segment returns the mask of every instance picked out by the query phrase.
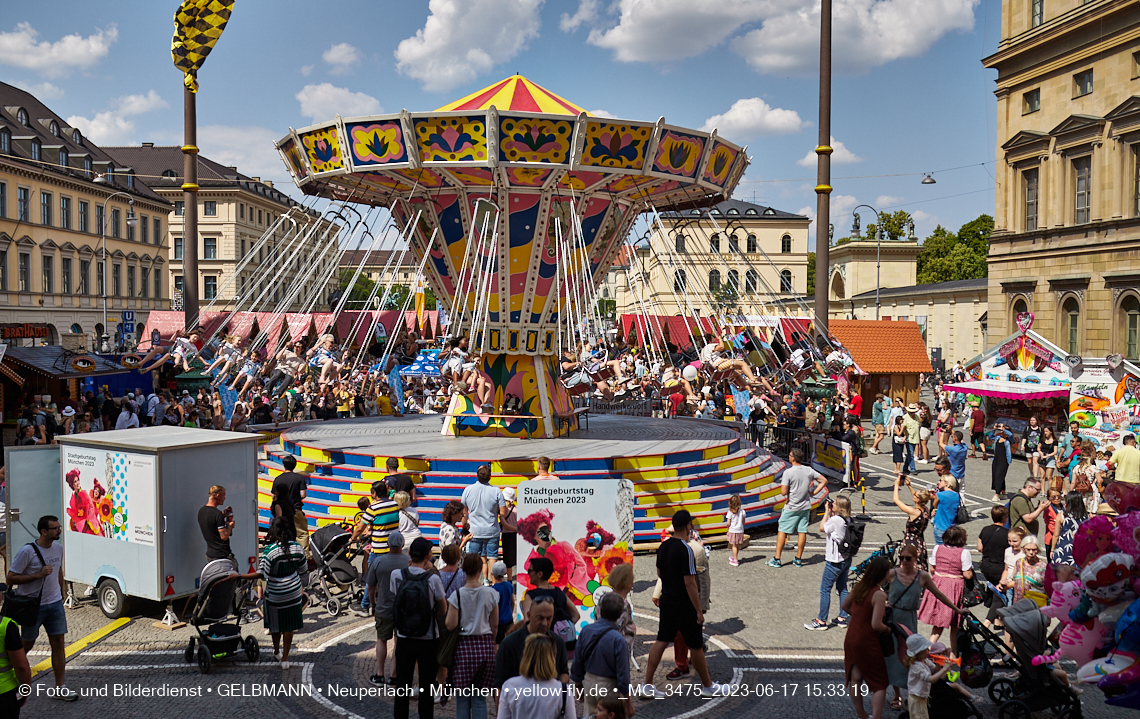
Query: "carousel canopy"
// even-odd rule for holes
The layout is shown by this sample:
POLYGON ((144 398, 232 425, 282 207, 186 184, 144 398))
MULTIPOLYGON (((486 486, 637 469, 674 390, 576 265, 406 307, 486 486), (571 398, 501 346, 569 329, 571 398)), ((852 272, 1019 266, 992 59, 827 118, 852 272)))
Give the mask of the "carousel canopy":
POLYGON ((577 115, 586 112, 583 108, 571 103, 521 75, 515 75, 441 107, 436 111, 456 111, 487 110, 493 106, 501 110, 552 114, 577 115))

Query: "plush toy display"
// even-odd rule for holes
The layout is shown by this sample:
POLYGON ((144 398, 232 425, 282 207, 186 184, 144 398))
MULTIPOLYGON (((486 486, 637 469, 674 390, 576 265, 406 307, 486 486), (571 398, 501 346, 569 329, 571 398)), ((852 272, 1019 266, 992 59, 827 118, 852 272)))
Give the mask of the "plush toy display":
POLYGON ((1079 606, 1082 596, 1081 581, 1071 581, 1055 584, 1049 605, 1040 610, 1043 615, 1060 621, 1063 626, 1059 639, 1059 651, 1051 655, 1041 655, 1033 658, 1033 665, 1058 662, 1062 657, 1067 657, 1082 665, 1090 661, 1096 649, 1102 642, 1107 632, 1106 628, 1098 618, 1093 618, 1081 623, 1074 622, 1070 617, 1070 613, 1079 606))

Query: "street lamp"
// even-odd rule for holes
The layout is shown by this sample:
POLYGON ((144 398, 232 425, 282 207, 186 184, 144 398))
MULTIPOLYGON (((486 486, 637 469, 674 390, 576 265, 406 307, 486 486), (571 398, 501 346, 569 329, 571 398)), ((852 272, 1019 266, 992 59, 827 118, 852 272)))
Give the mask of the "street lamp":
MULTIPOLYGON (((877 245, 876 258, 876 320, 880 320, 880 277, 881 257, 882 221, 879 212, 869 205, 862 204, 853 209, 858 209, 862 206, 873 211, 877 220, 875 227, 875 237, 877 245)), ((860 216, 856 211, 853 215, 852 236, 856 238, 860 238, 860 216)))
MULTIPOLYGON (((126 221, 129 228, 138 225, 133 209, 133 198, 129 193, 120 191, 111 194, 105 200, 103 204, 102 221, 100 226, 101 244, 101 252, 103 268, 102 277, 103 333, 101 339, 100 353, 110 354, 111 350, 108 330, 107 315, 108 290, 107 273, 108 267, 106 245, 107 204, 115 197, 121 195, 128 198, 129 210, 126 221)), ((98 174, 92 182, 105 186, 110 181, 102 174, 98 174)))

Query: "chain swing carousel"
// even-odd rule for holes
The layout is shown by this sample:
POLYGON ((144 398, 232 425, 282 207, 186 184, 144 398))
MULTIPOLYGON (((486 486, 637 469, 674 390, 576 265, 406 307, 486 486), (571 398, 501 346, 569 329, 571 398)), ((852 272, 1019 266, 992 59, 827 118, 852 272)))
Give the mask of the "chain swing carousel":
MULTIPOLYGON (((654 543, 676 509, 687 507, 706 536, 724 535, 723 515, 731 495, 740 493, 751 528, 777 519, 779 492, 775 479, 784 464, 761 448, 743 444, 734 429, 710 423, 595 415, 583 429, 560 375, 559 356, 596 327, 596 289, 621 249, 636 218, 646 212, 703 208, 728 198, 750 162, 744 148, 711 134, 665 124, 598 118, 521 76, 513 76, 432 112, 341 118, 290 132, 277 145, 296 184, 308 195, 390 211, 435 294, 448 312, 452 336, 465 336, 475 364, 468 393, 454 396, 441 431, 439 415, 331 421, 289 430, 282 437, 283 451, 295 453, 314 475, 305 507, 311 529, 353 516, 372 481, 384 477, 386 459, 397 456, 402 470, 417 474, 423 535, 436 538, 443 506, 460 495, 480 465, 491 464, 495 485, 512 485, 536 475, 535 457, 549 455, 562 479, 626 478, 635 486, 633 542, 654 543), (499 412, 509 398, 518 405, 517 415, 499 412)), ((262 493, 281 466, 276 451, 265 461, 262 493)))

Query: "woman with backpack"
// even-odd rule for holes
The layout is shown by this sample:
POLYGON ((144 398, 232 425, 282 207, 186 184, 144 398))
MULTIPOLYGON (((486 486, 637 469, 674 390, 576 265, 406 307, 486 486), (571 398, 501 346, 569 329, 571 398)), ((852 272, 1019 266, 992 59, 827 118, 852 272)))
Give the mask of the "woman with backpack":
POLYGON ((482 719, 487 716, 485 695, 481 691, 493 689, 495 672, 495 650, 494 639, 498 625, 498 593, 490 587, 483 585, 483 560, 478 554, 470 553, 463 558, 462 570, 467 582, 449 598, 445 623, 448 631, 460 630, 449 673, 451 686, 457 691, 456 708, 456 719, 482 719))

